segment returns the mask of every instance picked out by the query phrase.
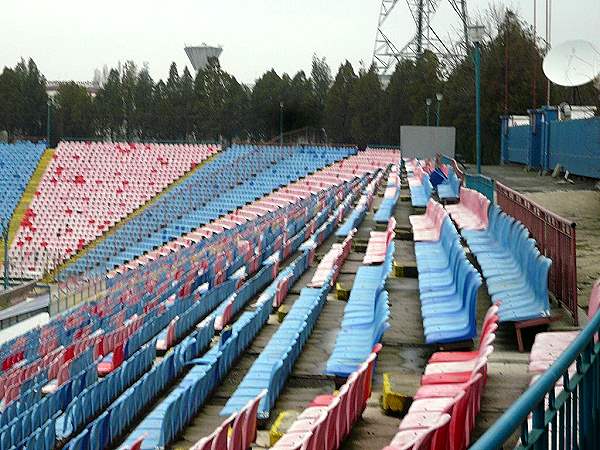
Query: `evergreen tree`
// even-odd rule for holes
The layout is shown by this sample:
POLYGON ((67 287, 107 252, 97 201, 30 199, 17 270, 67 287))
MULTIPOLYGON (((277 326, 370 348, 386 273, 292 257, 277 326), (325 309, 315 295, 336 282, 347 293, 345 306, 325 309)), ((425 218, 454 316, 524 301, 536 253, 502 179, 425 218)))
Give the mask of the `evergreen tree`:
POLYGON ((323 121, 326 101, 329 90, 333 81, 330 68, 325 58, 319 59, 315 54, 313 57, 311 75, 311 82, 312 82, 317 111, 315 113, 314 121, 316 125, 321 126, 325 125, 323 121))
POLYGON ((61 85, 54 99, 54 119, 58 138, 69 137, 86 138, 94 135, 94 116, 92 100, 85 88, 73 82, 69 82, 61 85))
POLYGON ((325 127, 330 140, 337 143, 352 143, 351 123, 352 119, 350 108, 350 99, 352 95, 352 91, 357 78, 352 66, 347 60, 339 69, 331 88, 328 93, 325 105, 325 127))
POLYGON ((154 103, 154 82, 150 75, 147 67, 143 67, 138 73, 133 96, 134 100, 135 108, 133 112, 129 126, 142 140, 150 138, 155 136, 156 130, 154 122, 154 116, 156 112, 156 106, 154 103))
POLYGON ((106 82, 104 86, 98 91, 96 99, 98 127, 101 135, 106 135, 114 140, 121 136, 124 118, 124 102, 119 72, 115 69, 111 69, 106 82))
POLYGON ((368 71, 362 70, 353 85, 349 101, 349 108, 351 117, 350 128, 352 139, 359 147, 365 147, 369 144, 376 144, 380 142, 379 131, 381 127, 380 119, 382 108, 382 92, 380 80, 373 65, 368 71))

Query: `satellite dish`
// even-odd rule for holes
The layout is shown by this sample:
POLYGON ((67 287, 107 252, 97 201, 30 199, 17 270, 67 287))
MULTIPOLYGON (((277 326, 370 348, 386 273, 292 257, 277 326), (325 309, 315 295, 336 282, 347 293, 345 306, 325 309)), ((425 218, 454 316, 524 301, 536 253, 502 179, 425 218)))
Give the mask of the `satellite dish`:
POLYGON ((567 41, 551 49, 544 59, 543 64, 543 70, 547 78, 557 85, 572 87, 583 85, 593 80, 600 72, 600 52, 596 49, 592 43, 582 40, 567 41))

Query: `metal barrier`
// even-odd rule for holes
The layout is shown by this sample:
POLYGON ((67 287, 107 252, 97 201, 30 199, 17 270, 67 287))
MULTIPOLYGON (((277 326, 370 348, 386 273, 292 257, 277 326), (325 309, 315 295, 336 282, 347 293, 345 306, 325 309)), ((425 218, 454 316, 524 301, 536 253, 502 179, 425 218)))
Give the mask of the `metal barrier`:
POLYGON ((600 448, 600 344, 595 341, 595 337, 600 329, 600 314, 596 314, 571 344, 525 393, 507 410, 481 438, 470 447, 471 450, 491 450, 500 449, 520 429, 520 443, 516 449, 572 449, 591 450, 600 448), (563 390, 557 395, 554 387, 559 380, 563 381, 563 390), (577 372, 569 378, 569 368, 575 363, 577 372), (527 419, 531 415, 531 429, 527 419))
POLYGON ((464 183, 465 187, 476 190, 485 196, 490 202, 494 203, 495 201, 494 197, 495 189, 495 181, 491 178, 483 175, 479 175, 464 173, 464 183))
POLYGON ((496 193, 497 203, 503 211, 522 222, 528 229, 537 242, 541 252, 552 260, 552 265, 549 278, 549 289, 572 315, 574 324, 578 323, 577 281, 576 260, 576 224, 565 219, 553 213, 499 182, 496 182, 496 193))

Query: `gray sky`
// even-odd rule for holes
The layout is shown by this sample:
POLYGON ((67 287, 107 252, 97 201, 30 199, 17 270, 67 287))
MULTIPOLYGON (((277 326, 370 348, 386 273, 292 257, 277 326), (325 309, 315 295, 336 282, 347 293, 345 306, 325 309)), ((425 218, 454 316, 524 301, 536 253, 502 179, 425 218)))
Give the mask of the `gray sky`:
MULTIPOLYGON (((251 82, 268 69, 291 73, 301 69, 309 71, 313 52, 326 57, 334 73, 341 62, 348 58, 356 68, 360 60, 370 65, 380 4, 380 0, 144 0, 105 0, 99 1, 63 0, 2 0, 0 16, 0 67, 14 65, 20 57, 33 57, 48 79, 92 80, 94 68, 131 59, 140 64, 147 60, 153 78, 166 77, 170 63, 175 60, 181 70, 188 63, 183 44, 220 44, 225 48, 221 58, 222 67, 244 82, 251 82)), ((569 39, 587 39, 600 47, 600 0, 553 0, 552 42, 556 44, 569 39)), ((400 0, 389 25, 389 32, 400 47, 415 32, 405 1, 400 0)), ((435 28, 445 34, 457 25, 456 16, 446 0, 442 0, 440 9, 434 20, 435 28)), ((533 0, 508 0, 509 4, 531 23, 533 19, 533 0)), ((487 8, 489 0, 468 0, 469 14, 487 8)), ((543 34, 544 0, 538 0, 538 30, 543 34)))

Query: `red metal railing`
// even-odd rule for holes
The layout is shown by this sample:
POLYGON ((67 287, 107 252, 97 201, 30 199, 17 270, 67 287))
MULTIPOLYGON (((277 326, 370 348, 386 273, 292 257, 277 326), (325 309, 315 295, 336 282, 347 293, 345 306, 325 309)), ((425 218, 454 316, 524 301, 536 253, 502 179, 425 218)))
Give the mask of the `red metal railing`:
POLYGON ((497 202, 503 211, 522 222, 528 229, 537 242, 541 252, 552 260, 552 264, 549 279, 549 289, 572 315, 574 322, 577 326, 578 320, 576 250, 576 224, 561 217, 544 208, 515 191, 496 181, 496 188, 497 202))

